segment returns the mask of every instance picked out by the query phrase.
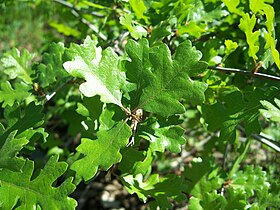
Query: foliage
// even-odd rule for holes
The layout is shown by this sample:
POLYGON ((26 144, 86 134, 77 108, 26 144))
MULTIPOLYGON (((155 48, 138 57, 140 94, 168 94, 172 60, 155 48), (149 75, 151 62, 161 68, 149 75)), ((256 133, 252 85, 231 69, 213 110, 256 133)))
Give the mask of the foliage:
POLYGON ((151 209, 189 208, 194 209, 280 209, 279 166, 279 132, 278 128, 280 123, 279 72, 280 65, 277 38, 280 28, 280 4, 274 0, 264 1, 197 0, 109 1, 66 0, 38 1, 16 3, 12 1, 1 1, 0 6, 5 18, 0 21, 0 28, 10 25, 2 36, 10 41, 0 45, 4 49, 1 53, 0 92, 0 209, 75 209, 81 200, 75 193, 82 186, 107 174, 120 181, 129 194, 134 194, 151 209), (11 32, 19 25, 30 24, 20 30, 31 32, 32 21, 21 21, 21 15, 16 13, 14 23, 10 15, 10 11, 21 11, 22 7, 28 9, 28 20, 37 14, 39 18, 34 23, 46 27, 38 27, 34 32, 44 33, 40 41, 25 49, 26 42, 21 45, 22 38, 11 32), (217 65, 229 68, 247 69, 246 74, 237 73, 226 74, 211 65, 217 65), (267 139, 270 143, 265 146, 253 139, 265 133, 277 140, 267 139), (268 80, 266 74, 276 75, 276 79, 268 80))

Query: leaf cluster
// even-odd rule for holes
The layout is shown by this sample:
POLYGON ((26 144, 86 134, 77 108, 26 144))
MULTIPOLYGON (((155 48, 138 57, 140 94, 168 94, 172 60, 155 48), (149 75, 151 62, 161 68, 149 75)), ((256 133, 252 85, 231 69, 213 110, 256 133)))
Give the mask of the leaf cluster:
MULTIPOLYGON (((280 6, 278 2, 268 1, 193 0, 185 1, 176 0, 152 1, 139 0, 121 1, 88 1, 57 0, 53 1, 37 1, 23 6, 45 12, 41 18, 53 34, 49 38, 55 41, 58 35, 63 42, 53 43, 31 52, 14 48, 1 54, 0 83, 0 209, 75 209, 80 200, 75 193, 84 183, 89 185, 92 180, 98 180, 104 173, 119 181, 129 194, 134 194, 151 209, 170 209, 174 208, 203 209, 276 209, 280 207, 279 192, 279 134, 280 112, 279 86, 278 82, 257 78, 252 78, 239 74, 226 74, 206 69, 210 64, 245 69, 252 72, 263 71, 268 74, 279 75, 279 54, 276 41, 279 28, 280 6), (266 142, 259 138, 265 136, 266 142)), ((1 6, 9 23, 9 10, 19 9, 14 2, 3 2, 1 6)), ((0 29, 6 23, 0 21, 0 29)))

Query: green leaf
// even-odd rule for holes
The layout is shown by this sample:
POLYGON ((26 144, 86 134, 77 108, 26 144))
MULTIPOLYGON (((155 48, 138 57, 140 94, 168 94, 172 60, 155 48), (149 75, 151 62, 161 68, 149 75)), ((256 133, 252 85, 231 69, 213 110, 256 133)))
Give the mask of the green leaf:
POLYGON ((163 41, 161 40, 163 39, 171 34, 171 29, 170 25, 166 22, 161 22, 160 24, 153 28, 152 29, 151 36, 149 40, 152 46, 155 42, 159 41, 163 41))
POLYGON ((32 80, 31 75, 33 73, 31 67, 30 68, 30 63, 33 57, 33 55, 28 52, 28 51, 24 49, 21 54, 18 49, 14 48, 9 52, 6 52, 1 60, 3 64, 4 70, 4 71, 9 77, 11 79, 19 78, 28 84, 32 84, 32 80))
POLYGON ((43 56, 43 63, 40 64, 37 71, 38 79, 39 86, 44 88, 54 83, 59 84, 64 78, 68 76, 67 72, 63 69, 63 61, 62 57, 64 53, 65 49, 63 44, 61 43, 54 43, 50 44, 48 53, 44 53, 43 56))
POLYGON ((83 78, 87 81, 80 85, 80 90, 85 96, 90 97, 97 95, 101 96, 101 101, 105 103, 113 103, 121 107, 123 107, 121 103, 122 94, 120 90, 123 85, 125 81, 125 73, 121 71, 118 64, 120 58, 113 52, 111 48, 108 48, 102 52, 101 48, 95 46, 95 42, 88 37, 84 40, 84 44, 79 45, 73 44, 70 46, 69 51, 73 54, 74 58, 72 61, 68 61, 63 64, 64 67, 68 73, 75 77, 83 78))
POLYGON ((190 194, 196 197, 201 199, 204 198, 205 194, 212 191, 220 189, 224 180, 219 176, 218 171, 218 167, 212 164, 213 160, 211 157, 205 157, 202 159, 203 158, 198 158, 192 162, 192 167, 185 167, 184 172, 184 176, 186 180, 186 186, 185 191, 190 194))
POLYGON ((158 174, 154 174, 149 177, 145 182, 142 175, 143 174, 139 174, 134 177, 130 175, 123 177, 123 181, 126 188, 130 194, 136 193, 139 198, 146 203, 148 197, 153 197, 156 201, 157 205, 162 209, 170 209, 172 206, 168 200, 171 199, 180 199, 185 196, 181 193, 184 187, 184 180, 180 177, 175 175, 171 175, 161 178, 160 179, 158 174))
POLYGON ((240 190, 233 190, 232 188, 227 190, 227 192, 226 197, 224 197, 220 194, 219 194, 215 191, 214 191, 210 193, 206 193, 204 198, 203 199, 199 199, 195 197, 191 197, 190 202, 189 209, 192 210, 217 209, 224 210, 228 210, 245 209, 246 205, 245 194, 240 190))
POLYGON ((225 91, 223 94, 224 96, 220 98, 221 102, 218 102, 212 105, 206 105, 202 106, 202 116, 204 117, 206 125, 209 125, 209 130, 213 131, 217 129, 221 129, 220 138, 223 141, 228 141, 233 142, 236 138, 236 128, 239 123, 244 123, 245 127, 246 135, 249 136, 253 133, 260 133, 260 126, 258 120, 259 114, 259 108, 261 107, 260 100, 266 99, 268 100, 277 93, 277 90, 267 90, 265 94, 260 89, 256 88, 253 92, 248 91, 242 92, 238 90, 225 91))
POLYGON ((260 109, 260 111, 263 115, 266 118, 276 122, 280 122, 280 100, 276 98, 274 99, 275 103, 278 107, 274 106, 273 104, 269 102, 264 100, 260 101, 260 102, 263 106, 266 109, 260 109))
POLYGON ((118 168, 122 171, 122 174, 126 174, 128 173, 135 176, 138 174, 143 174, 141 175, 145 176, 151 172, 152 164, 153 159, 154 161, 154 157, 152 154, 151 150, 145 151, 139 151, 131 147, 126 147, 128 148, 124 148, 121 152, 123 156, 123 158, 118 168))
POLYGON ((241 16, 244 14, 243 9, 244 8, 237 8, 240 3, 240 0, 222 0, 225 5, 226 5, 228 9, 231 13, 235 13, 241 16))
POLYGON ((226 191, 226 197, 227 201, 225 207, 224 205, 223 209, 228 210, 245 209, 247 205, 246 198, 246 194, 243 194, 245 193, 241 191, 243 190, 230 188, 226 191))
MULTIPOLYGON (((25 159, 18 157, 17 156, 18 153, 23 147, 25 145, 29 142, 26 138, 14 138, 16 134, 16 131, 14 131, 10 133, 2 147, 0 149, 0 170, 2 170, 4 168, 15 171, 19 171, 21 170, 25 163, 25 159)), ((1 179, 0 181, 1 183, 1 179)))
POLYGON ((132 8, 135 13, 135 14, 138 19, 143 19, 147 24, 149 21, 149 17, 145 16, 144 13, 146 10, 147 9, 143 0, 130 0, 129 3, 130 4, 132 8))
POLYGON ((254 168, 254 166, 250 165, 248 165, 243 171, 239 171, 234 174, 232 178, 232 182, 231 186, 235 189, 241 189, 246 196, 249 197, 254 196, 254 195, 259 197, 260 196, 265 193, 267 193, 270 185, 267 179, 267 175, 265 171, 264 171, 258 166, 254 168))
POLYGON ((198 24, 194 21, 189 21, 191 22, 187 22, 189 23, 178 28, 178 32, 180 35, 184 34, 188 34, 189 36, 200 37, 202 33, 204 33, 206 30, 207 25, 205 24, 198 24))
POLYGON ((266 42, 265 49, 270 48, 272 56, 276 65, 277 65, 277 66, 280 71, 280 58, 278 50, 276 48, 276 41, 271 34, 267 33, 264 34, 264 35, 266 42))
POLYGON ((131 129, 127 124, 123 122, 119 122, 108 130, 99 130, 97 133, 97 139, 93 140, 86 138, 82 138, 81 144, 77 147, 77 151, 83 154, 84 156, 83 158, 75 161, 71 167, 72 170, 76 171, 76 175, 78 179, 82 178, 87 181, 94 177, 98 169, 104 170, 108 170, 112 165, 121 161, 122 156, 120 152, 120 149, 126 146, 128 142, 128 140, 131 135, 131 129))
POLYGON ((63 162, 58 162, 58 156, 52 156, 49 160, 38 176, 32 180, 33 169, 34 171, 34 164, 31 160, 26 160, 21 172, 17 172, 11 171, 5 168, 0 171, 0 198, 1 208, 6 209, 13 209, 15 208, 20 210, 31 209, 44 209, 48 210, 73 209, 77 206, 77 202, 73 199, 67 196, 74 191, 75 187, 76 186, 71 183, 73 178, 69 178, 65 181, 58 187, 53 187, 53 183, 66 171, 67 167, 67 163, 63 162))
POLYGON ((235 51, 238 46, 238 45, 237 43, 232 41, 233 40, 225 40, 225 47, 226 45, 225 55, 227 56, 233 52, 235 51))
POLYGON ((208 88, 206 84, 197 81, 193 81, 190 77, 198 74, 206 69, 207 63, 199 61, 201 57, 201 53, 192 48, 190 41, 187 41, 179 45, 172 59, 170 51, 165 44, 160 44, 151 48, 150 49, 147 39, 143 39, 138 42, 130 40, 126 46, 126 51, 131 60, 132 61, 126 63, 127 72, 127 76, 130 81, 137 84, 137 89, 133 100, 137 108, 141 108, 149 112, 154 112, 166 117, 175 114, 183 113, 185 110, 184 106, 180 103, 180 100, 184 100, 191 103, 201 103, 204 99, 204 91, 208 88))
MULTIPOLYGON (((36 106, 34 102, 32 102, 25 108, 24 112, 20 112, 19 108, 15 109, 16 110, 12 109, 10 111, 5 114, 7 118, 11 117, 11 119, 8 123, 8 127, 5 131, 0 137, 0 146, 4 145, 5 140, 10 134, 12 132, 16 130, 17 130, 17 135, 18 135, 22 133, 31 131, 34 134, 33 130, 37 130, 36 128, 43 124, 43 119, 44 115, 42 112, 42 107, 41 105, 37 105, 36 106)), ((42 133, 40 129, 38 133, 42 133)), ((27 133, 24 134, 27 135, 27 133)))
POLYGON ((23 83, 16 83, 15 85, 15 89, 13 89, 9 81, 7 81, 2 83, 1 82, 0 97, 0 103, 3 102, 2 107, 6 107, 7 105, 12 106, 16 101, 20 103, 22 101, 27 98, 32 94, 29 92, 31 88, 27 85, 23 83))
POLYGON ((260 31, 257 31, 253 32, 256 22, 256 18, 255 15, 252 15, 251 19, 248 13, 246 13, 240 20, 239 28, 246 34, 246 40, 249 46, 249 55, 255 60, 259 59, 258 58, 256 54, 259 50, 259 46, 258 41, 260 33, 260 31))
POLYGON ((204 209, 201 205, 200 203, 200 199, 195 197, 191 197, 189 201, 189 205, 188 209, 191 210, 204 210, 204 209))
POLYGON ((157 122, 152 123, 154 124, 149 124, 149 129, 147 129, 148 132, 151 128, 153 132, 154 133, 145 132, 145 128, 143 132, 146 135, 142 136, 147 139, 150 143, 150 144, 149 148, 154 152, 156 151, 161 152, 165 152, 163 151, 168 150, 171 152, 175 153, 179 153, 181 150, 181 146, 186 143, 186 141, 183 135, 184 135, 184 129, 179 126, 162 126, 157 122))
POLYGON ((58 32, 63 34, 67 36, 73 36, 77 38, 80 38, 81 34, 81 32, 75 29, 63 24, 55 22, 49 22, 49 25, 57 30, 58 32))
POLYGON ((147 36, 147 31, 140 25, 133 22, 133 16, 132 14, 128 14, 124 13, 120 18, 120 24, 124 25, 128 30, 133 38, 135 39, 139 39, 147 36))
POLYGON ((205 193, 204 197, 203 199, 199 199, 195 197, 191 197, 189 207, 190 210, 194 210, 198 209, 200 210, 209 209, 213 209, 228 210, 222 207, 224 206, 226 202, 223 196, 219 194, 218 195, 216 191, 214 191, 209 193, 210 192, 205 193))
POLYGON ((274 12, 274 8, 265 2, 272 3, 274 2, 270 0, 250 0, 249 3, 250 8, 252 11, 252 12, 256 14, 259 13, 266 16, 266 25, 269 33, 272 33, 274 29, 274 17, 275 13, 274 12))

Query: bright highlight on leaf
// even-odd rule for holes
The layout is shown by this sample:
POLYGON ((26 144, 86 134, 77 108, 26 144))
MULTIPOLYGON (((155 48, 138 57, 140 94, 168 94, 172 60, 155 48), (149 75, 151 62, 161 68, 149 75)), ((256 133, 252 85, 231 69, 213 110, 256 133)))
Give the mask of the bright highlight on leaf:
POLYGON ((18 78, 22 80, 26 83, 28 84, 32 84, 32 80, 31 76, 33 72, 32 71, 30 65, 30 63, 33 57, 27 50, 23 50, 21 54, 18 49, 14 48, 13 49, 13 50, 4 54, 3 58, 1 58, 1 60, 5 69, 4 70, 5 73, 12 79, 18 78))
POLYGON ((270 119, 273 121, 278 122, 280 122, 280 100, 276 98, 274 100, 277 106, 276 106, 269 102, 264 100, 260 101, 260 102, 263 106, 266 109, 260 109, 260 111, 263 115, 265 118, 270 119))
POLYGON ((149 19, 148 17, 144 15, 144 13, 146 10, 147 9, 143 0, 129 0, 129 3, 134 11, 136 16, 138 19, 142 19, 145 20, 146 23, 148 23, 149 19))
POLYGON ((259 50, 258 39, 259 39, 260 31, 257 31, 253 32, 256 22, 256 18, 255 15, 252 15, 251 19, 248 13, 246 13, 240 20, 239 28, 243 31, 244 31, 246 35, 246 39, 249 46, 249 55, 256 61, 258 58, 256 54, 259 50))
POLYGON ((232 41, 233 40, 225 40, 225 47, 226 45, 225 54, 226 56, 230 54, 235 51, 238 46, 238 45, 237 43, 232 41))
POLYGON ((184 134, 184 129, 178 126, 162 126, 162 128, 158 122, 154 122, 154 123, 149 125, 153 130, 154 133, 152 134, 144 131, 145 135, 142 137, 148 140, 150 142, 149 146, 151 150, 151 151, 156 152, 156 151, 161 152, 165 152, 163 151, 168 150, 173 153, 179 153, 181 150, 181 146, 187 142, 183 136, 184 134))
POLYGON ((241 8, 237 8, 240 3, 240 0, 222 0, 223 2, 227 7, 230 12, 235 13, 242 16, 243 14, 243 12, 241 8))
POLYGON ((120 19, 120 23, 126 27, 130 33, 133 38, 135 39, 139 39, 147 36, 147 31, 140 25, 135 24, 133 21, 133 15, 131 14, 126 14, 126 13, 121 16, 120 19))
POLYGON ((120 90, 125 81, 125 73, 120 70, 119 63, 119 58, 116 53, 113 52, 111 48, 108 48, 102 52, 101 48, 95 46, 95 42, 88 37, 87 37, 82 45, 78 45, 74 44, 69 48, 69 52, 73 54, 74 59, 72 61, 68 61, 63 64, 65 70, 73 76, 85 79, 87 81, 80 85, 80 90, 85 96, 90 97, 97 95, 101 95, 101 101, 105 103, 113 103, 121 107, 122 107, 121 101, 122 95, 120 90))
POLYGON ((252 12, 256 14, 259 13, 266 16, 266 25, 269 33, 273 33, 272 32, 274 29, 274 14, 275 16, 274 10, 272 6, 266 3, 273 3, 273 0, 272 1, 268 0, 250 0, 249 3, 250 8, 252 11, 252 12))

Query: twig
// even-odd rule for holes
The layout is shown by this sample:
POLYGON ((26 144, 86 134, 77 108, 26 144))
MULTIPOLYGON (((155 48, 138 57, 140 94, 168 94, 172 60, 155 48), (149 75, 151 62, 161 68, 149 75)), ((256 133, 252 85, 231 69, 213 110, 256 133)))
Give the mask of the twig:
POLYGON ((259 73, 258 72, 254 73, 253 72, 239 69, 232 68, 228 68, 216 66, 208 66, 208 69, 219 71, 226 73, 238 73, 243 74, 249 76, 260 78, 272 80, 276 81, 280 81, 280 77, 267 74, 259 73))
POLYGON ((258 134, 253 134, 252 137, 257 140, 264 144, 265 144, 271 148, 278 152, 280 152, 280 147, 273 143, 273 140, 269 139, 268 138, 258 134))
POLYGON ((80 10, 78 10, 75 6, 68 2, 66 2, 62 0, 54 0, 54 2, 58 3, 67 7, 71 9, 71 13, 81 21, 79 22, 81 22, 86 25, 96 33, 99 37, 105 41, 107 40, 107 38, 104 34, 100 32, 96 26, 92 24, 87 20, 84 18, 79 14, 80 10))
MULTIPOLYGON (((277 142, 274 140, 271 139, 273 138, 269 138, 265 136, 258 134, 252 134, 251 136, 256 140, 264 144, 278 152, 280 152, 280 147, 273 142, 277 142)), ((245 133, 245 129, 241 126, 238 126, 238 130, 239 130, 243 133, 245 133)))

